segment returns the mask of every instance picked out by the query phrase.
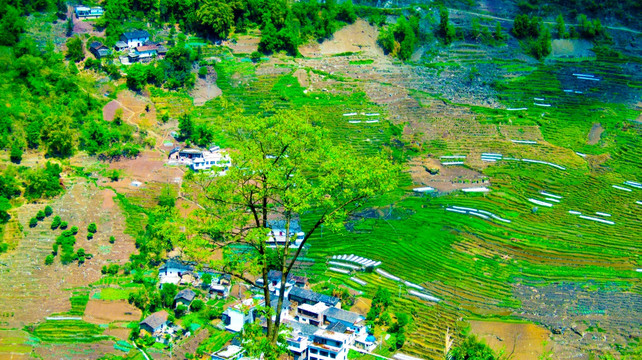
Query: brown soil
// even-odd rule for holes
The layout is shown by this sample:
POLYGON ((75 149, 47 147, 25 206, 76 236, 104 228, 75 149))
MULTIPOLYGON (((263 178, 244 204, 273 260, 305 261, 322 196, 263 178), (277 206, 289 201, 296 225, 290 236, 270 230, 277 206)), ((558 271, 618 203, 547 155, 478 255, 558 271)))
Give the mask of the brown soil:
POLYGON ((180 167, 174 166, 164 166, 167 160, 165 155, 155 151, 148 150, 141 153, 139 157, 132 159, 126 159, 110 163, 109 170, 114 169, 121 170, 124 175, 119 181, 112 182, 108 179, 103 179, 103 184, 108 185, 120 193, 130 193, 135 192, 143 188, 148 187, 148 183, 176 184, 180 182, 183 173, 180 167), (143 183, 138 187, 132 186, 132 181, 137 181, 143 183))
POLYGON ((153 102, 147 98, 140 95, 135 94, 129 90, 125 90, 118 93, 117 99, 110 101, 103 109, 103 118, 108 121, 113 121, 117 109, 122 108, 123 110, 123 121, 137 125, 144 128, 149 128, 156 125, 156 111, 153 102))
POLYGON ((27 204, 18 209, 18 218, 25 230, 25 235, 15 250, 0 256, 0 261, 7 265, 2 271, 12 274, 0 276, 0 313, 11 312, 12 316, 4 321, 5 326, 19 328, 39 321, 53 313, 65 312, 70 309, 70 288, 85 286, 101 278, 100 268, 111 263, 123 264, 135 250, 133 239, 124 233, 125 219, 118 207, 104 208, 100 206, 104 200, 104 195, 93 185, 82 179, 74 179, 75 184, 68 183, 68 189, 64 195, 50 204, 54 210, 54 214, 58 215, 71 226, 76 226, 80 229, 76 237, 75 249, 82 248, 88 253, 93 254, 93 258, 80 265, 76 263, 65 265, 60 264, 59 255, 51 266, 44 266, 44 259, 49 254, 59 230, 53 231, 49 228, 50 221, 43 221, 34 228, 29 228, 27 224, 30 217, 43 207, 39 204, 27 204), (87 240, 87 226, 92 222, 97 223, 98 231, 92 240, 87 240), (108 238, 113 235, 117 240, 115 244, 108 244, 108 238))
POLYGON ((479 172, 459 166, 442 166, 439 160, 432 158, 420 158, 411 159, 410 166, 410 173, 414 183, 418 185, 428 186, 432 187, 441 192, 446 192, 461 189, 485 186, 491 186, 490 182, 479 172), (426 169, 439 168, 439 173, 435 175, 431 175, 426 169))
POLYGON ((110 209, 114 207, 115 203, 113 199, 116 195, 113 191, 114 190, 106 189, 101 192, 103 196, 102 209, 110 209))
POLYGON ((364 316, 366 316, 371 307, 372 301, 372 299, 360 297, 356 299, 355 304, 348 310, 355 312, 364 316))
POLYGON ((237 41, 233 42, 229 41, 224 42, 224 45, 228 46, 234 53, 241 53, 250 54, 253 52, 258 50, 258 45, 260 41, 260 32, 257 32, 257 34, 251 35, 243 35, 238 37, 237 41))
POLYGON ((85 321, 95 324, 109 324, 116 321, 130 322, 139 320, 141 316, 141 311, 124 300, 110 301, 91 299, 90 300, 87 305, 83 319, 85 321))
POLYGON ((587 143, 589 145, 596 145, 599 141, 603 132, 604 132, 604 128, 598 123, 594 123, 589 133, 587 143))
POLYGON ((300 86, 306 88, 309 86, 309 79, 307 71, 303 69, 297 69, 293 74, 294 77, 296 77, 300 86))
POLYGON ((362 19, 358 19, 355 23, 347 26, 336 32, 332 39, 327 40, 320 44, 316 43, 312 43, 299 48, 302 55, 306 57, 318 57, 324 55, 331 55, 348 52, 360 52, 367 54, 378 56, 383 55, 381 48, 376 43, 378 35, 378 29, 362 19))
POLYGON ((542 327, 528 323, 509 323, 485 321, 470 321, 472 333, 485 341, 491 348, 497 352, 503 349, 505 354, 512 355, 512 358, 523 360, 537 360, 545 351, 550 349, 550 346, 545 346, 544 342, 548 340, 549 336, 549 331, 542 327))
POLYGON ((216 82, 217 76, 216 72, 211 68, 208 74, 205 78, 198 77, 197 75, 197 80, 194 89, 190 91, 190 95, 194 100, 194 106, 202 106, 208 101, 217 97, 221 95, 222 93, 221 89, 217 86, 216 82))

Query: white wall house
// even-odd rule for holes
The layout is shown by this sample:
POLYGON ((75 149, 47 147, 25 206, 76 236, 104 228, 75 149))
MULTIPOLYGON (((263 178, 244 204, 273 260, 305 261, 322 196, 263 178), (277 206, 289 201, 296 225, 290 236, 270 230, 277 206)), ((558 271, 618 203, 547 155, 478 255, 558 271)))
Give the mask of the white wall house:
POLYGON ((256 308, 264 303, 263 300, 258 301, 252 298, 246 299, 231 307, 230 307, 223 312, 223 321, 226 326, 226 330, 233 332, 240 332, 245 324, 253 323, 259 314, 256 308))
POLYGON ((207 150, 191 149, 184 149, 176 148, 170 151, 168 162, 169 165, 186 165, 196 171, 208 170, 217 167, 222 170, 222 174, 225 174, 231 165, 231 159, 227 153, 218 146, 213 146, 207 150))
POLYGON ((129 49, 133 49, 137 47, 142 46, 150 39, 150 35, 147 31, 141 30, 134 30, 136 31, 126 32, 120 36, 120 40, 126 43, 129 49))
POLYGON ((308 360, 346 360, 349 346, 350 335, 321 329, 314 333, 312 341, 309 345, 308 350, 308 360))

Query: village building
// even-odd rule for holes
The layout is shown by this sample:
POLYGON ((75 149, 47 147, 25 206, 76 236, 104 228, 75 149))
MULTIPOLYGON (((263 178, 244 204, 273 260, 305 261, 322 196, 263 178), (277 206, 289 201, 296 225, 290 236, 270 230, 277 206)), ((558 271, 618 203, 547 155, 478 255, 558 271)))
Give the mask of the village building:
POLYGON ((185 165, 190 167, 193 171, 208 170, 217 167, 221 169, 224 174, 228 169, 231 164, 231 160, 228 154, 218 146, 213 146, 207 150, 191 149, 187 148, 185 149, 175 148, 171 150, 168 159, 168 165, 185 165))
POLYGON ((108 47, 99 42, 92 42, 89 46, 89 50, 96 58, 97 59, 101 59, 109 55, 110 51, 108 47))
POLYGON ((174 301, 176 308, 180 305, 185 305, 183 306, 189 307, 196 296, 196 294, 193 290, 189 289, 184 289, 180 291, 179 291, 175 297, 174 296, 174 301))
POLYGON ((337 324, 337 323, 341 324, 349 331, 358 335, 366 334, 365 317, 361 315, 354 312, 348 311, 341 309, 332 307, 328 308, 324 315, 325 317, 325 322, 330 323, 330 325, 337 324))
POLYGON ((114 47, 114 50, 119 52, 122 51, 128 50, 129 48, 126 42, 122 41, 117 41, 114 47))
POLYGON ((237 360, 243 358, 243 355, 245 352, 242 347, 235 345, 230 345, 223 349, 222 349, 215 353, 211 355, 211 360, 237 360))
POLYGON ((267 246, 272 247, 281 246, 285 246, 287 240, 290 243, 289 248, 298 248, 301 244, 306 234, 301 229, 299 222, 295 220, 290 221, 289 227, 289 231, 286 230, 286 222, 283 220, 276 220, 274 221, 269 221, 268 226, 270 229, 269 238, 266 242, 267 246))
POLYGON ((297 287, 293 287, 289 293, 288 298, 291 302, 295 302, 301 306, 301 304, 305 304, 314 305, 320 302, 324 303, 328 307, 334 307, 341 308, 340 299, 335 297, 317 293, 313 291, 297 287))
POLYGON ((74 10, 77 19, 93 19, 101 17, 104 13, 104 11, 102 7, 95 7, 77 6, 74 10))
POLYGON ((314 305, 311 305, 306 303, 300 304, 297 308, 297 312, 295 318, 296 322, 297 321, 315 326, 323 325, 324 321, 324 315, 329 306, 321 302, 319 302, 314 305))
POLYGON ((137 46, 134 50, 134 52, 139 60, 143 61, 141 60, 151 59, 157 56, 158 52, 157 49, 157 45, 153 44, 151 45, 147 45, 137 46))
POLYGON ((336 332, 324 329, 319 329, 314 334, 310 345, 308 351, 309 352, 308 359, 313 360, 346 360, 350 341, 350 335, 344 333, 336 332))
POLYGON ((150 315, 146 318, 139 324, 141 331, 147 331, 150 335, 155 336, 163 332, 167 329, 168 325, 168 313, 163 310, 154 313, 150 315))
POLYGON ((131 49, 142 46, 147 42, 148 42, 150 38, 150 34, 146 31, 142 30, 134 30, 136 31, 125 32, 120 36, 120 40, 127 44, 128 48, 131 49))
POLYGON ((255 307, 264 305, 264 301, 252 298, 249 298, 241 301, 225 310, 222 316, 225 329, 231 332, 240 332, 245 324, 253 323, 258 317, 258 311, 255 307))

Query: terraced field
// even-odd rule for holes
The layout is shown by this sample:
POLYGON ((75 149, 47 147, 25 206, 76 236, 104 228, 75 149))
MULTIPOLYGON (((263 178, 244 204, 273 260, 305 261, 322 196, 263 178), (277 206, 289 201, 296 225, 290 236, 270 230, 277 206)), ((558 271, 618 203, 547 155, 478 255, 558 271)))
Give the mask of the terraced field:
MULTIPOLYGON (((330 278, 371 297, 380 285, 399 295, 393 309, 413 314, 413 325, 403 352, 423 358, 442 358, 446 332, 464 329, 466 318, 532 321, 550 330, 556 358, 586 357, 588 349, 607 353, 628 342, 619 333, 640 337, 640 324, 627 320, 642 314, 639 304, 641 285, 642 250, 636 235, 642 228, 642 190, 628 186, 631 191, 617 189, 627 181, 641 182, 641 125, 632 121, 641 111, 634 106, 642 80, 635 67, 600 52, 595 62, 534 64, 527 61, 507 61, 487 56, 481 48, 462 46, 448 54, 449 66, 408 67, 362 54, 297 60, 274 59, 257 67, 241 59, 226 56, 216 69, 222 96, 195 110, 198 120, 218 123, 231 121, 235 112, 251 115, 268 114, 275 109, 294 108, 307 112, 314 122, 326 128, 336 141, 366 153, 390 149, 393 138, 402 138, 406 144, 421 143, 421 157, 465 155, 464 165, 491 178, 490 193, 480 194, 458 192, 423 197, 408 191, 413 185, 408 174, 400 174, 399 190, 371 206, 384 215, 356 220, 339 233, 316 232, 306 256, 315 262, 306 272, 321 280, 330 278), (356 274, 367 286, 354 281, 347 275, 327 270, 326 259, 337 254, 355 254, 382 262, 382 270, 426 288, 424 292, 442 300, 436 304, 409 294, 413 288, 375 274, 356 274), (489 92, 482 88, 464 104, 457 104, 457 97, 437 92, 451 76, 456 83, 471 65, 494 67, 499 75, 489 92), (478 209, 505 218, 509 223, 445 210, 453 206, 478 209), (597 122, 605 130, 594 146, 587 143, 590 131, 597 122), (496 162, 482 161, 481 153, 500 153, 503 159, 496 162), (613 225, 580 218, 578 214, 613 221, 613 225), (593 341, 598 327, 611 341, 593 341), (549 298, 554 306, 543 310, 536 304, 549 298), (304 88, 294 75, 296 71, 309 80, 304 88), (405 124, 403 136, 390 124, 405 124), (575 74, 591 75, 600 81, 581 79, 575 74), (528 162, 519 159, 546 161, 557 166, 528 162), (575 297, 562 289, 576 288, 575 297)), ((513 56, 508 49, 502 56, 513 56)))

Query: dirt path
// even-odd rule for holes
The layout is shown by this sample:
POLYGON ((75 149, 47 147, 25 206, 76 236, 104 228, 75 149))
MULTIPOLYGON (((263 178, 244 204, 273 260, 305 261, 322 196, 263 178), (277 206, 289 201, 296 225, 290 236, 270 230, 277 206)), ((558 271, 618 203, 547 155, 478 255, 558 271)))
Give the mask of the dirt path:
MULTIPOLYGON (((505 18, 471 11, 448 8, 451 14, 463 14, 501 21, 510 22, 514 22, 514 19, 505 18)), ((611 30, 622 31, 631 33, 636 34, 642 34, 642 31, 634 30, 626 27, 606 26, 602 26, 605 28, 611 30)), ((545 24, 553 25, 557 24, 554 22, 544 21, 545 24)), ((578 26, 578 24, 570 23, 566 23, 566 26, 578 26)))

